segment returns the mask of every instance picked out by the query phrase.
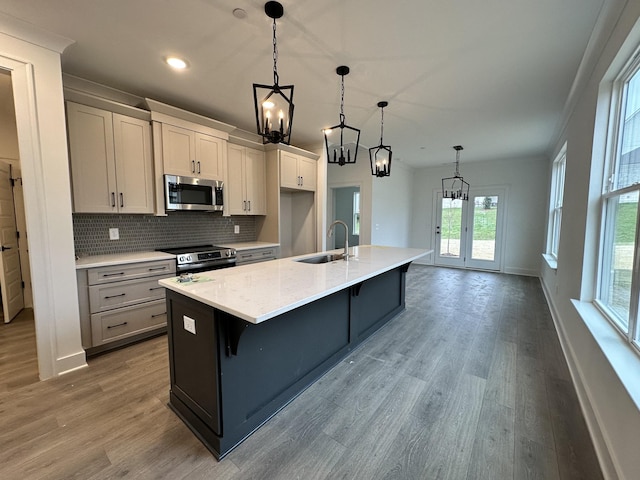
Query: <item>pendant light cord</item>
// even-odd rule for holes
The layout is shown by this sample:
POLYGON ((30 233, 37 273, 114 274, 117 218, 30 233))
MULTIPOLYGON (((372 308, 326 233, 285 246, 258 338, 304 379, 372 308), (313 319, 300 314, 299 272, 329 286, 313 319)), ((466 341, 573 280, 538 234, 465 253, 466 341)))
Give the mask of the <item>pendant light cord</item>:
POLYGON ((384 107, 381 107, 381 130, 380 145, 383 145, 383 134, 384 116, 384 107))
POLYGON ((459 172, 459 162, 460 150, 456 150, 456 154, 455 171, 455 177, 460 177, 459 172))
POLYGON ((340 125, 344 125, 345 121, 344 108, 344 75, 341 75, 341 96, 340 117, 340 125))
POLYGON ((274 61, 273 68, 274 80, 274 84, 277 85, 279 84, 279 78, 277 70, 277 59, 278 55, 276 37, 276 21, 274 17, 273 22, 273 63, 274 61))

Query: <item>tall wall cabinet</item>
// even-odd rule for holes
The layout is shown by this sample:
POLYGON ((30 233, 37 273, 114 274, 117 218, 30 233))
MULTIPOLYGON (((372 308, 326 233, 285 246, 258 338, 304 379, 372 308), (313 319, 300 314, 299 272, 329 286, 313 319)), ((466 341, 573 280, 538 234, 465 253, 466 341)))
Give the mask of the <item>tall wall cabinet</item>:
POLYGON ((73 102, 67 102, 67 115, 74 212, 79 213, 153 213, 154 209, 151 129, 149 121, 73 102))
POLYGON ((279 243, 282 257, 305 254, 317 251, 316 236, 317 207, 316 203, 317 175, 317 156, 295 147, 284 145, 266 145, 267 213, 263 223, 259 224, 259 240, 279 243))

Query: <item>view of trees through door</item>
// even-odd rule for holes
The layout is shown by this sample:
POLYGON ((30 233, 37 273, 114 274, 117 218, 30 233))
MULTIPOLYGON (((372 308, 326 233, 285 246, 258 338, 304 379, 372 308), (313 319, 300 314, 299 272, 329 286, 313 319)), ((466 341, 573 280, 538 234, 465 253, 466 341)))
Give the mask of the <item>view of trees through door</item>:
POLYGON ((501 260, 502 217, 504 193, 503 189, 496 189, 489 191, 484 191, 471 194, 469 201, 455 200, 443 198, 441 192, 436 192, 436 204, 435 265, 484 269, 489 270, 501 270, 501 260))

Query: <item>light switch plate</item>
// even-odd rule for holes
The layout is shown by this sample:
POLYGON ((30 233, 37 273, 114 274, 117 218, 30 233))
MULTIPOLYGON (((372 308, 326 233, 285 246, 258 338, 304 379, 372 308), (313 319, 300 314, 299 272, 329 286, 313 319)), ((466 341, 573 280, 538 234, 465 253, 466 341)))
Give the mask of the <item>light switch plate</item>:
POLYGON ((119 240, 119 229, 117 228, 109 228, 109 236, 110 240, 119 240))
POLYGON ((240 232, 240 226, 238 225, 234 225, 234 234, 239 234, 240 232))
POLYGON ((195 335, 196 334, 196 330, 195 319, 191 318, 187 316, 183 316, 183 319, 184 329, 189 332, 195 335))

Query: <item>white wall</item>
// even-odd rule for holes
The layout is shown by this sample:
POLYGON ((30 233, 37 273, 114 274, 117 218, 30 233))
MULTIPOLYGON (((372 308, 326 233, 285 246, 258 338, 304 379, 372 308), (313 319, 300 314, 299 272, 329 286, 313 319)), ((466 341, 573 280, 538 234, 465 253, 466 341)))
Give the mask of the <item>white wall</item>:
MULTIPOLYGON (((360 187, 361 214, 360 241, 360 245, 367 245, 372 243, 371 229, 372 221, 372 177, 369 164, 368 150, 360 148, 356 163, 351 165, 345 165, 341 166, 334 164, 326 165, 327 181, 327 208, 326 210, 327 226, 331 223, 333 212, 333 195, 332 188, 338 188, 350 186, 356 186, 360 187)), ((326 153, 317 161, 327 163, 326 153)), ((333 242, 327 242, 327 247, 332 248, 333 242)), ((326 237, 326 229, 324 234, 326 237)))
POLYGON ((34 301, 34 309, 40 378, 45 379, 86 365, 85 354, 81 346, 73 240, 70 187, 60 54, 72 41, 36 30, 32 26, 0 14, 0 67, 11 71, 16 115, 16 121, 24 190, 34 301))
POLYGON ((410 243, 412 221, 413 185, 413 177, 414 169, 397 161, 392 161, 391 175, 387 177, 373 177, 372 194, 372 222, 371 243, 377 245, 408 247, 410 243))
MULTIPOLYGON (((517 159, 465 164, 462 156, 460 166, 460 172, 464 179, 470 183, 471 190, 487 187, 506 187, 507 191, 506 215, 504 219, 505 232, 502 270, 507 273, 539 276, 541 254, 544 246, 547 193, 549 180, 548 159, 544 157, 517 159)), ((435 209, 433 204, 434 192, 441 190, 441 179, 453 175, 454 165, 452 160, 450 165, 420 169, 413 174, 413 189, 415 193, 413 202, 411 247, 434 249, 435 209)), ((433 255, 417 262, 433 263, 433 255)))
MULTIPOLYGON (((614 1, 608 25, 600 35, 601 43, 593 48, 593 68, 587 71, 568 116, 568 121, 555 147, 556 153, 567 141, 567 157, 564 202, 557 270, 550 269, 543 261, 542 280, 546 295, 550 302, 559 334, 591 433, 606 478, 640 479, 640 457, 638 447, 640 436, 640 410, 607 358, 613 351, 605 352, 596 339, 599 333, 587 326, 572 304, 571 299, 590 301, 593 297, 599 229, 599 198, 602 184, 603 136, 607 126, 607 105, 596 115, 597 104, 607 103, 608 94, 599 95, 600 86, 620 48, 629 56, 640 43, 640 1, 614 1)), ((631 380, 635 385, 640 384, 640 369, 636 369, 631 380)), ((616 345, 616 333, 608 339, 608 344, 616 345)), ((635 356, 636 365, 640 364, 635 356)))

